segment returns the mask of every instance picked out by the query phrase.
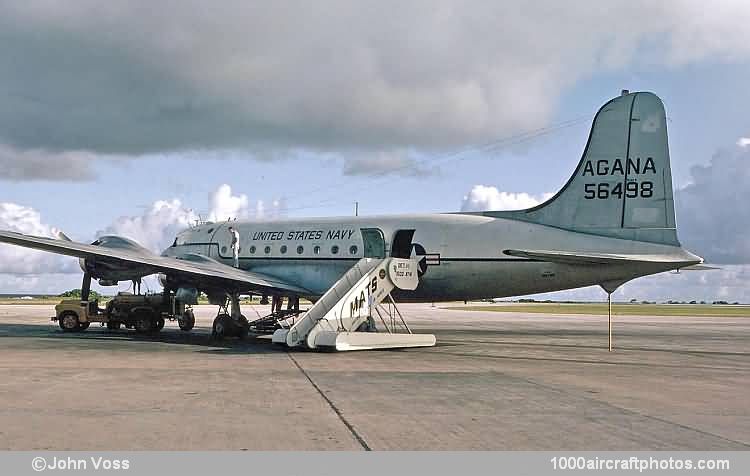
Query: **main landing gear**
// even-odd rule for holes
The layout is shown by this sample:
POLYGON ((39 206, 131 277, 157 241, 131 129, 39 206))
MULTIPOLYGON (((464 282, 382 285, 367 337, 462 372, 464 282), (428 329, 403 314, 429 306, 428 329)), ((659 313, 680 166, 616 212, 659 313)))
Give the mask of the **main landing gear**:
POLYGON ((220 305, 218 314, 214 320, 212 330, 212 336, 214 339, 221 340, 227 337, 236 337, 243 339, 248 336, 249 325, 248 321, 241 313, 238 293, 231 293, 223 305, 220 305))

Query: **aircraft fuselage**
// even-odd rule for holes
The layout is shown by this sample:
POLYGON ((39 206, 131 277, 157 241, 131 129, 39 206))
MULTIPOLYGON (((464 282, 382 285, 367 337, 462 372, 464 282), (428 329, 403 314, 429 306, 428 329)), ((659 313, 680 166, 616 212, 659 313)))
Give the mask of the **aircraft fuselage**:
POLYGON ((624 281, 640 276, 661 272, 673 268, 668 264, 638 265, 570 265, 508 256, 502 252, 507 249, 539 249, 603 251, 611 253, 657 253, 683 256, 686 252, 679 247, 612 238, 570 231, 516 220, 469 214, 432 214, 372 217, 348 217, 258 222, 239 221, 203 224, 180 233, 174 245, 163 252, 169 257, 186 253, 203 254, 229 265, 233 263, 229 225, 240 232, 239 264, 242 269, 263 273, 297 284, 313 293, 313 297, 321 295, 357 261, 365 255, 361 229, 378 229, 382 231, 387 256, 393 251, 393 240, 399 230, 414 230, 411 255, 426 255, 427 268, 416 291, 397 296, 399 300, 420 301, 436 301, 493 298, 567 289, 608 282, 624 281))

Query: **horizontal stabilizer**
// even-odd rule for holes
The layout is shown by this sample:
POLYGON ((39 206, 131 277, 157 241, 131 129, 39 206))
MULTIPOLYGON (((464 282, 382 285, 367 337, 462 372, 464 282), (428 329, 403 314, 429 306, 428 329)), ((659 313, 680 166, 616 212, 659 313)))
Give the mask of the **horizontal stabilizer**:
POLYGON ((617 254, 597 252, 578 252, 547 250, 515 250, 510 249, 502 251, 505 255, 531 259, 566 264, 581 265, 621 264, 644 263, 674 264, 676 269, 699 264, 700 261, 688 256, 652 254, 617 254))
POLYGON ((682 271, 701 271, 718 270, 723 269, 720 267, 702 264, 695 264, 697 265, 693 265, 681 268, 682 271))

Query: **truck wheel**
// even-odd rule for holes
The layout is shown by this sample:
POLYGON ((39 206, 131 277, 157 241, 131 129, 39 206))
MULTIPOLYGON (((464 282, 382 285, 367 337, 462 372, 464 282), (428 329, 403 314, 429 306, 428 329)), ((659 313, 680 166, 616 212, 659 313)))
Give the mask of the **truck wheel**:
POLYGON ((195 318, 194 314, 192 310, 186 310, 183 314, 182 318, 178 320, 178 324, 180 329, 184 331, 191 331, 195 324, 195 318))
POLYGON ((112 321, 108 321, 106 325, 108 330, 119 330, 121 326, 121 324, 120 322, 112 321))
POLYGON ((154 327, 153 320, 150 312, 145 311, 141 311, 136 313, 135 318, 134 327, 137 333, 147 333, 151 332, 154 327))
POLYGON ((79 323, 78 331, 84 331, 89 327, 90 323, 91 322, 81 322, 83 323, 79 323))
POLYGON ((162 330, 165 324, 165 320, 161 317, 158 317, 153 321, 154 331, 158 332, 162 330))
POLYGON ((73 312, 64 312, 59 318, 59 324, 61 328, 64 332, 71 332, 76 331, 79 327, 79 322, 77 314, 73 312))

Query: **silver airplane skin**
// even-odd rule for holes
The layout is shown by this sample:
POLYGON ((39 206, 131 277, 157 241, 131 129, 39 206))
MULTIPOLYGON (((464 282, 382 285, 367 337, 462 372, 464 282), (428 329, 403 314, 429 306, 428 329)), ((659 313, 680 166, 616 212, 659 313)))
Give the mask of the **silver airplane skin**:
POLYGON ((317 218, 260 222, 238 221, 202 224, 179 233, 171 246, 158 256, 126 238, 105 235, 91 245, 0 231, 0 242, 79 257, 84 274, 105 284, 160 273, 166 286, 172 289, 189 288, 206 292, 210 297, 241 293, 319 298, 358 260, 366 256, 419 257, 420 282, 416 290, 393 294, 400 300, 432 302, 513 296, 599 285, 609 292, 633 278, 698 265, 703 259, 681 248, 676 230, 665 111, 659 97, 647 92, 625 93, 609 101, 596 113, 584 154, 570 179, 556 195, 538 206, 526 210, 362 217, 317 218), (239 268, 233 267, 230 225, 240 233, 239 268))

